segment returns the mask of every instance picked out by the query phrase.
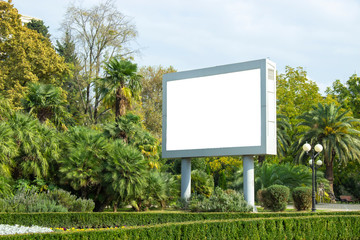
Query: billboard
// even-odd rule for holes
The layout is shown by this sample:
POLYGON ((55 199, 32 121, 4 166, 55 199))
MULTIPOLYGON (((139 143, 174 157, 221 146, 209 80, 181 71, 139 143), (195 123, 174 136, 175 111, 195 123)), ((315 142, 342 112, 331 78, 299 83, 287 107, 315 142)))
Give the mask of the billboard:
POLYGON ((267 59, 258 60, 195 70, 165 74, 163 78, 163 145, 162 149, 164 158, 179 158, 209 156, 254 155, 276 155, 276 64, 267 59))

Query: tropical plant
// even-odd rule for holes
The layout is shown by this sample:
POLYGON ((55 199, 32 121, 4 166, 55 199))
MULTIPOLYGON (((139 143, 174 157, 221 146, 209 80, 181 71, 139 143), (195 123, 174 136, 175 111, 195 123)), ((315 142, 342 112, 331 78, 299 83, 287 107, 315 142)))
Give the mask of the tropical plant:
POLYGON ((38 118, 41 123, 45 122, 47 120, 51 120, 57 127, 64 126, 64 122, 69 116, 69 115, 65 108, 66 101, 65 98, 65 92, 59 87, 54 86, 50 84, 34 83, 29 85, 29 89, 28 92, 22 100, 24 110, 38 118))
POLYGON ((210 175, 209 175, 203 171, 199 170, 194 170, 192 171, 191 172, 191 192, 194 193, 208 197, 210 197, 214 189, 214 181, 212 176, 210 175))
POLYGON ((60 155, 59 142, 55 131, 47 126, 42 125, 35 119, 25 114, 15 113, 9 118, 8 122, 14 134, 14 139, 17 145, 18 153, 14 158, 15 164, 12 173, 14 179, 34 177, 42 178, 48 176, 50 163, 57 160, 60 155))
POLYGON ((0 172, 1 176, 6 176, 7 178, 11 178, 11 169, 14 163, 13 159, 18 153, 18 148, 14 140, 13 135, 14 137, 13 131, 7 122, 1 122, 0 125, 0 172))
MULTIPOLYGON (((355 123, 359 123, 360 121, 348 115, 348 112, 342 111, 341 107, 338 107, 333 104, 319 104, 313 107, 311 111, 305 113, 299 117, 301 122, 297 125, 306 127, 306 128, 298 142, 296 142, 295 148, 302 149, 303 144, 307 142, 313 145, 320 143, 324 149, 321 155, 326 167, 325 177, 329 182, 331 191, 333 194, 333 188, 334 174, 333 167, 335 161, 345 165, 350 161, 359 161, 360 157, 360 139, 359 137, 360 131, 356 130, 354 126, 355 123)), ((298 160, 300 161, 306 157, 306 153, 302 150, 298 155, 298 160)))
POLYGON ((160 164, 159 165, 158 144, 158 140, 149 133, 141 124, 140 117, 131 113, 127 113, 127 114, 121 117, 117 118, 115 122, 106 124, 103 129, 105 137, 113 139, 123 139, 125 143, 126 143, 135 147, 143 154, 149 165, 149 168, 154 168, 158 169, 160 164))
POLYGON ((281 114, 277 114, 277 152, 279 156, 284 157, 285 157, 287 152, 291 145, 291 141, 288 131, 291 130, 291 125, 290 125, 288 117, 285 117, 287 116, 281 114))
POLYGON ((62 184, 68 184, 75 190, 80 190, 83 198, 87 197, 89 191, 93 188, 99 188, 102 180, 102 172, 104 168, 103 164, 107 156, 107 142, 100 132, 83 127, 72 127, 66 134, 64 144, 67 144, 67 151, 59 162, 60 165, 59 170, 62 175, 62 184))
POLYGON ((108 195, 116 207, 118 203, 127 202, 138 199, 143 194, 144 188, 146 185, 146 163, 141 153, 136 149, 134 147, 125 145, 123 141, 119 140, 115 140, 112 144, 109 150, 106 162, 104 178, 107 188, 108 195))
POLYGON ((101 79, 100 88, 100 93, 104 98, 104 102, 109 106, 115 108, 115 119, 126 114, 126 108, 131 106, 131 99, 139 100, 141 89, 141 84, 140 77, 137 73, 137 64, 134 64, 127 60, 120 59, 116 58, 111 58, 105 65, 104 69, 105 71, 105 77, 101 79))

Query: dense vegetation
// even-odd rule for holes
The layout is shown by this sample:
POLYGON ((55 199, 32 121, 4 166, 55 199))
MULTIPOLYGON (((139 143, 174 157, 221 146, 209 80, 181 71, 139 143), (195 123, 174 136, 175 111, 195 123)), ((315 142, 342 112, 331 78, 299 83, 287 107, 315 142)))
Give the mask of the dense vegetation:
MULTIPOLYGON (((69 7, 63 22, 64 38, 52 45, 48 31, 43 22, 33 21, 25 26, 20 23, 20 16, 11 3, 0 1, 1 20, 0 29, 0 197, 2 211, 17 211, 10 203, 10 198, 18 195, 21 188, 43 197, 46 207, 63 211, 91 211, 93 207, 84 207, 86 199, 95 203, 94 211, 102 211, 109 206, 114 210, 129 204, 136 212, 156 207, 164 208, 177 204, 180 188, 180 159, 170 160, 161 158, 162 74, 177 71, 172 67, 139 67, 132 61, 136 50, 130 48, 130 43, 136 39, 137 32, 134 24, 108 1, 89 9, 73 6, 69 7), (44 196, 55 196, 62 188, 73 195, 62 202, 44 196)), ((301 68, 286 67, 285 73, 277 75, 277 87, 278 155, 274 157, 259 156, 256 168, 256 190, 267 189, 276 184, 288 187, 291 193, 295 188, 311 186, 311 171, 307 164, 308 160, 301 147, 304 142, 324 145, 324 153, 319 156, 325 164, 318 171, 318 181, 324 186, 328 202, 338 195, 351 195, 356 198, 360 198, 360 178, 357 173, 360 169, 359 110, 360 78, 353 74, 345 85, 337 80, 322 97, 316 83, 308 79, 306 71, 301 68)), ((192 192, 198 194, 192 200, 190 207, 193 211, 249 211, 246 205, 235 205, 244 198, 237 191, 242 191, 242 159, 238 157, 193 158, 192 165, 192 192), (223 209, 219 208, 221 201, 230 203, 223 209)), ((282 210, 283 202, 278 210, 282 210)))

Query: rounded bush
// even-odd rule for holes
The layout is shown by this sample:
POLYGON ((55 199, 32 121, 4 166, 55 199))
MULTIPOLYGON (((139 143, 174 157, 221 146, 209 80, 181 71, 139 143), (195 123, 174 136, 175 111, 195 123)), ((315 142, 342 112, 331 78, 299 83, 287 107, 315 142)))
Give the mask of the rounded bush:
POLYGON ((312 192, 311 188, 305 187, 298 187, 293 190, 292 195, 293 200, 295 209, 299 211, 306 210, 310 209, 312 204, 312 192))
POLYGON ((265 209, 268 209, 274 211, 284 211, 286 208, 287 203, 290 193, 290 191, 288 187, 280 185, 273 185, 261 191, 262 204, 265 209))

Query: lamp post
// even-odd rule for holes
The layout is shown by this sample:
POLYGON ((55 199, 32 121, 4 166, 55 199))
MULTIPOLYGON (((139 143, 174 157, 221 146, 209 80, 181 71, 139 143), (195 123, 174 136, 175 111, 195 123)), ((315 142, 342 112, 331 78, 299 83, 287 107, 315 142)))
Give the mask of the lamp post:
MULTIPOLYGON (((309 153, 311 149, 311 145, 307 143, 306 142, 303 146, 303 150, 309 155, 310 155, 311 159, 309 162, 310 165, 311 163, 312 173, 312 212, 314 212, 316 211, 315 194, 315 164, 313 164, 314 163, 316 158, 320 153, 323 149, 322 145, 318 144, 315 145, 314 149, 316 153, 316 155, 313 150, 311 154, 309 154, 309 153)), ((322 162, 323 161, 319 160, 316 164, 321 166, 322 162)))
MULTIPOLYGON (((324 163, 320 160, 318 160, 316 161, 315 170, 315 186, 316 192, 317 194, 317 188, 318 190, 317 183, 317 169, 324 163)), ((309 164, 312 169, 312 160, 309 160, 309 164)))

